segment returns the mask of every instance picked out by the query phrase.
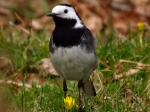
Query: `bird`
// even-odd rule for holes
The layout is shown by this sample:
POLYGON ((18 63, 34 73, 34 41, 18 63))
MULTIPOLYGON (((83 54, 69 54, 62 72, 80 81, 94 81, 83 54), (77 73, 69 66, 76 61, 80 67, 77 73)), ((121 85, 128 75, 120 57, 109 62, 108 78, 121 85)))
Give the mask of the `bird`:
MULTIPOLYGON (((50 52, 50 58, 53 65, 58 74, 62 77, 63 81, 63 84, 64 98, 66 98, 68 89, 67 90, 67 85, 66 80, 71 80, 78 81, 79 101, 79 112, 83 112, 85 108, 84 99, 84 95, 95 96, 96 96, 96 92, 92 81, 90 77, 93 72, 97 67, 98 63, 98 59, 96 53, 96 39, 93 35, 91 31, 87 28, 73 5, 67 4, 59 4, 55 6, 54 6, 50 12, 46 15, 52 17, 53 21, 54 21, 55 27, 51 35, 49 46, 50 52)), ((66 110, 64 106, 64 111, 66 112, 66 110)))

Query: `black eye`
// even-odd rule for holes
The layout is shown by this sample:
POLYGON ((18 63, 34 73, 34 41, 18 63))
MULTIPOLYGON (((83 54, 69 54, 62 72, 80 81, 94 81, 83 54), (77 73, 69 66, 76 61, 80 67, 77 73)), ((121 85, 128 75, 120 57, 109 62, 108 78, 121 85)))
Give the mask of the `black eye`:
POLYGON ((69 11, 66 9, 65 8, 64 13, 67 13, 69 11))

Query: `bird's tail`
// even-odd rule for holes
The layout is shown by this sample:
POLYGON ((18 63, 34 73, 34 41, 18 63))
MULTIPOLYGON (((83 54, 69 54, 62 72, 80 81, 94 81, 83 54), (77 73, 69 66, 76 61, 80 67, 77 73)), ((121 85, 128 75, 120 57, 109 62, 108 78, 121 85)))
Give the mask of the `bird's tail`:
POLYGON ((84 79, 83 82, 83 87, 82 87, 85 94, 89 96, 96 96, 96 91, 92 81, 89 77, 88 79, 84 79))

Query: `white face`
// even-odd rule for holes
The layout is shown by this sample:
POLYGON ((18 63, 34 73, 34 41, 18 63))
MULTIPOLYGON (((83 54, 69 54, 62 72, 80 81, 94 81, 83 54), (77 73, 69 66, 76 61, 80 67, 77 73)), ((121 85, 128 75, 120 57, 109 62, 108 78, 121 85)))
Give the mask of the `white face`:
POLYGON ((76 13, 74 8, 72 7, 60 5, 55 6, 52 10, 52 13, 57 14, 57 16, 62 18, 69 19, 76 19, 77 22, 74 27, 76 28, 83 27, 82 21, 80 19, 76 13))

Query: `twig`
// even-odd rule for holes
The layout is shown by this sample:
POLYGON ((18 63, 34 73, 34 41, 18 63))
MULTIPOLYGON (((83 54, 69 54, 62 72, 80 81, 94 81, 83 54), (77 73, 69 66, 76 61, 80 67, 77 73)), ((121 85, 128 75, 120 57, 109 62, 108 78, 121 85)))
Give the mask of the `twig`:
POLYGON ((16 27, 20 29, 20 30, 28 35, 30 34, 30 31, 28 30, 24 27, 20 25, 19 25, 16 27))
MULTIPOLYGON (((32 85, 30 84, 25 83, 25 84, 22 82, 18 82, 11 80, 0 80, 0 84, 4 84, 11 85, 19 87, 25 87, 27 89, 31 89, 32 87, 32 85)), ((36 87, 41 88, 41 85, 36 85, 36 87)))
POLYGON ((134 68, 132 68, 125 72, 118 74, 116 72, 113 79, 116 80, 123 79, 121 78, 132 76, 138 73, 139 72, 141 72, 139 71, 147 67, 150 67, 150 64, 145 64, 141 63, 128 60, 123 60, 122 58, 119 62, 119 64, 126 63, 132 64, 136 64, 137 66, 134 68))
POLYGON ((126 77, 132 76, 136 74, 141 70, 139 69, 132 69, 128 70, 128 71, 123 73, 117 74, 114 75, 114 80, 118 80, 123 78, 126 77))
POLYGON ((149 67, 150 67, 150 64, 144 64, 142 63, 129 60, 125 60, 121 59, 118 61, 121 63, 125 63, 136 64, 140 66, 149 67))

